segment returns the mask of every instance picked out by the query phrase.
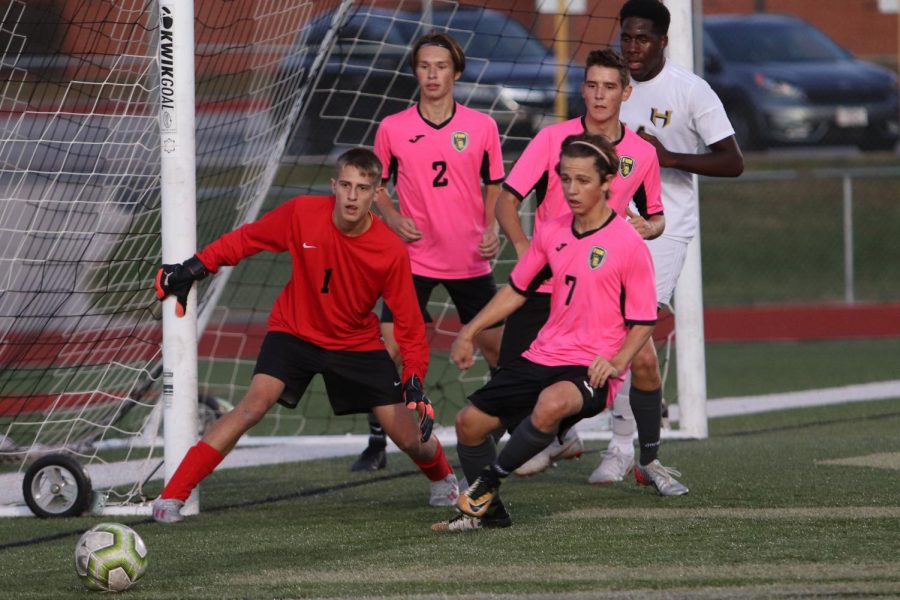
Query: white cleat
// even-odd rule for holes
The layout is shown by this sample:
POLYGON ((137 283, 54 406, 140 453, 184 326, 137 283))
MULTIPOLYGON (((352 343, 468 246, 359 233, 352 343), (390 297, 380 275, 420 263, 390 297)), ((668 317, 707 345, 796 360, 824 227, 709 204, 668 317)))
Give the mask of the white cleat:
POLYGON ((157 498, 152 505, 152 516, 155 521, 161 523, 177 523, 182 521, 186 518, 179 512, 185 503, 182 500, 157 498))
POLYGON ((602 459, 597 468, 593 471, 588 480, 589 483, 594 484, 606 485, 622 481, 625 477, 632 469, 634 465, 634 449, 624 450, 619 445, 615 445, 602 453, 602 459))
POLYGON ((653 486, 661 496, 677 496, 687 494, 690 490, 674 478, 676 476, 682 476, 680 472, 673 468, 663 466, 658 459, 646 465, 636 467, 634 472, 636 481, 640 485, 653 486))
POLYGON ((552 462, 551 456, 551 448, 559 442, 555 441, 552 444, 534 456, 515 470, 515 474, 522 477, 535 475, 542 472, 551 466, 552 462))
POLYGON ((574 428, 570 428, 565 434, 561 443, 556 439, 546 448, 534 456, 514 471, 516 475, 524 477, 538 474, 551 466, 556 460, 565 459, 577 459, 584 453, 584 443, 574 428))
POLYGON ((437 507, 452 506, 456 506, 459 496, 459 487, 457 479, 455 475, 451 473, 442 480, 431 482, 431 487, 429 505, 437 507))

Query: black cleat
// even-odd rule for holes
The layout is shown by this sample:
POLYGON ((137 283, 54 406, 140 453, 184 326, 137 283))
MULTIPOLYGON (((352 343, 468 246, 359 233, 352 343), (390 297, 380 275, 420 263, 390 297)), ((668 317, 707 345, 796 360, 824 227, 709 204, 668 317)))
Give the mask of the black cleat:
POLYGON ((492 528, 506 528, 512 525, 511 516, 501 501, 495 498, 488 510, 483 517, 473 517, 459 511, 455 517, 449 520, 436 523, 431 526, 432 531, 447 532, 458 532, 492 528))
POLYGON ((386 468, 386 445, 380 445, 371 442, 351 466, 351 471, 374 471, 386 468))
POLYGON ((500 480, 498 475, 490 466, 486 466, 479 477, 471 485, 464 493, 459 496, 458 505, 458 509, 462 512, 473 517, 483 517, 488 511, 492 502, 497 494, 500 486, 500 480))

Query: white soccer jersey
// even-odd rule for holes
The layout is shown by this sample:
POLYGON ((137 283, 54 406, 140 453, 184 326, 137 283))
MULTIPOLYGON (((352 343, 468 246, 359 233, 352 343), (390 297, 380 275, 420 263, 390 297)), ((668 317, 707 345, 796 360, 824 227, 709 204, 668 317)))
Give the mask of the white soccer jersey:
MULTIPOLYGON (((621 106, 621 118, 634 132, 641 128, 658 138, 665 148, 672 152, 694 154, 705 152, 707 146, 733 135, 734 131, 720 100, 704 79, 667 59, 661 72, 651 80, 643 82, 631 80, 633 90, 629 99, 621 106)), ((697 199, 694 194, 692 174, 672 168, 661 168, 662 196, 666 220, 664 236, 679 237, 688 240, 694 236, 698 227, 697 213, 694 208, 697 199)))

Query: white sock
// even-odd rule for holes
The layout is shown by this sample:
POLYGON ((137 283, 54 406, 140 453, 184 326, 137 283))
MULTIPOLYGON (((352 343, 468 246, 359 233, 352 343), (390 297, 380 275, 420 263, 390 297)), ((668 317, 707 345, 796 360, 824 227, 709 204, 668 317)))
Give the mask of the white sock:
MULTIPOLYGON (((634 454, 633 433, 626 435, 621 435, 614 433, 608 447, 611 450, 617 447, 624 453, 629 454, 634 454)), ((633 422, 632 427, 633 429, 633 422)))
POLYGON ((631 378, 629 373, 623 385, 614 398, 612 410, 612 439, 609 445, 609 450, 618 447, 622 452, 633 453, 633 439, 636 431, 636 427, 630 401, 630 382, 631 378))

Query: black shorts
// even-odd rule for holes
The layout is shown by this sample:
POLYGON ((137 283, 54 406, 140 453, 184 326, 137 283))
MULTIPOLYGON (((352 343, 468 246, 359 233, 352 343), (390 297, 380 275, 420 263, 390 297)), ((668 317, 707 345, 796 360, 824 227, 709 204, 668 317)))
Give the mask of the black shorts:
POLYGON ((261 373, 277 378, 285 384, 285 389, 278 402, 289 408, 295 408, 314 375, 320 373, 324 380, 328 398, 335 414, 368 413, 373 406, 397 404, 403 401, 400 382, 395 365, 386 350, 360 351, 328 350, 284 332, 268 332, 265 336, 253 374, 261 373))
POLYGON ((548 320, 550 312, 551 294, 537 293, 527 297, 526 302, 506 319, 506 327, 503 333, 499 355, 499 366, 510 365, 528 349, 540 330, 548 320))
POLYGON ((540 393, 549 386, 560 381, 571 381, 581 391, 583 406, 580 413, 567 417, 561 422, 559 433, 562 434, 580 420, 595 416, 606 408, 608 389, 606 385, 599 388, 591 388, 588 382, 587 367, 581 366, 546 366, 535 363, 521 356, 510 364, 499 369, 484 386, 468 397, 475 407, 488 414, 499 418, 505 429, 511 432, 526 418, 531 414, 536 404, 540 393))
MULTIPOLYGON (((415 275, 413 277, 418 301, 425 322, 429 324, 433 321, 427 309, 431 294, 435 287, 440 284, 444 286, 455 306, 461 323, 466 324, 490 301, 496 292, 496 284, 492 274, 464 279, 439 279, 415 275)), ((383 304, 381 319, 382 323, 393 323, 393 315, 387 304, 383 304)), ((491 328, 503 325, 502 321, 491 326, 491 328)))

